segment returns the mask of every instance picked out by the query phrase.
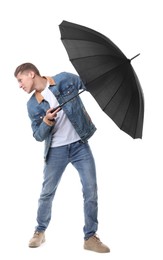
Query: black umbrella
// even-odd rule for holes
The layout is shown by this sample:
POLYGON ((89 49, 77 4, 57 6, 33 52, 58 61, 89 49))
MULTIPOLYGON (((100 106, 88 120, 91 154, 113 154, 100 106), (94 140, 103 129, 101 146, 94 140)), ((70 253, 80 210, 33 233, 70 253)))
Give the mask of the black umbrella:
POLYGON ((133 138, 142 138, 142 134, 144 113, 144 100, 142 90, 137 76, 130 62, 134 58, 140 54, 137 55, 131 59, 127 59, 120 49, 108 38, 98 32, 86 27, 65 21, 63 21, 59 26, 61 34, 61 39, 66 49, 70 60, 84 83, 87 89, 92 95, 102 109, 116 124, 119 128, 128 134, 133 138))

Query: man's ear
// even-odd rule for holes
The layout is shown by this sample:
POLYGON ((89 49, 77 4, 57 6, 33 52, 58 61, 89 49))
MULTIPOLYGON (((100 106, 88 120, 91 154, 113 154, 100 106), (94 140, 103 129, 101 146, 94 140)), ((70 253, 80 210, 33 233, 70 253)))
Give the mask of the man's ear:
POLYGON ((30 71, 29 74, 30 77, 33 78, 35 77, 35 73, 32 71, 30 71))

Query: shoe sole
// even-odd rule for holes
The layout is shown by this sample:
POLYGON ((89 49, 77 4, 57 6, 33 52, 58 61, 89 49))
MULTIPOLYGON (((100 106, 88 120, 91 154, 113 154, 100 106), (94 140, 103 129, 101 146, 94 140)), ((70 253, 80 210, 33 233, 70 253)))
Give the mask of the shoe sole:
POLYGON ((102 251, 101 251, 94 249, 84 246, 84 249, 90 251, 98 253, 110 253, 110 250, 102 251))
POLYGON ((45 241, 45 240, 44 238, 40 245, 29 245, 30 248, 36 248, 41 246, 45 241))

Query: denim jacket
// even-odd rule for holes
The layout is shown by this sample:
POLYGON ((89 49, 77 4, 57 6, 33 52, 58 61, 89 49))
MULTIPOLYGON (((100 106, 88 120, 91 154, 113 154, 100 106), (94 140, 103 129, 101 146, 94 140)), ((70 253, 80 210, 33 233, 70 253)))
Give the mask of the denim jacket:
MULTIPOLYGON (((45 141, 44 159, 46 160, 49 149, 51 144, 52 138, 52 130, 55 125, 53 122, 45 120, 46 111, 50 108, 49 104, 43 97, 40 92, 34 92, 27 103, 27 108, 29 117, 31 121, 31 125, 33 133, 34 138, 38 141, 45 141)), ((76 131, 80 137, 82 142, 86 142, 94 133, 96 130, 96 128, 88 114, 79 96, 66 103, 62 108, 71 122, 76 131)), ((79 76, 73 74, 71 73, 63 72, 51 77, 46 77, 50 84, 49 88, 55 96, 59 103, 61 104, 70 99, 77 94, 80 89, 86 89, 79 76)))

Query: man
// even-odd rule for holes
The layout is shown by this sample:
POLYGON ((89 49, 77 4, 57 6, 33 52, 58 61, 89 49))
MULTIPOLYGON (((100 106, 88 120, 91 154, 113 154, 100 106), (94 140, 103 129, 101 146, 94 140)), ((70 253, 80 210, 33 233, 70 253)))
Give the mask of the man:
POLYGON ((27 109, 30 120, 34 138, 38 141, 45 141, 45 148, 44 157, 45 161, 44 172, 44 179, 40 196, 37 214, 37 225, 33 236, 29 243, 29 247, 39 247, 45 240, 45 232, 49 224, 51 217, 52 202, 58 185, 66 166, 70 163, 76 168, 79 174, 83 192, 84 204, 84 216, 85 224, 83 229, 84 235, 84 249, 102 253, 110 252, 110 249, 100 241, 96 234, 98 226, 98 221, 97 217, 98 207, 97 189, 96 172, 94 160, 91 150, 88 143, 88 139, 93 135, 96 129, 89 116, 79 96, 72 98, 79 93, 79 89, 86 89, 79 76, 69 73, 63 72, 51 77, 42 77, 35 65, 28 63, 24 63, 17 67, 14 74, 18 81, 21 88, 28 93, 33 93, 27 103, 27 109), (70 99, 72 99, 61 107, 59 106, 70 99))

